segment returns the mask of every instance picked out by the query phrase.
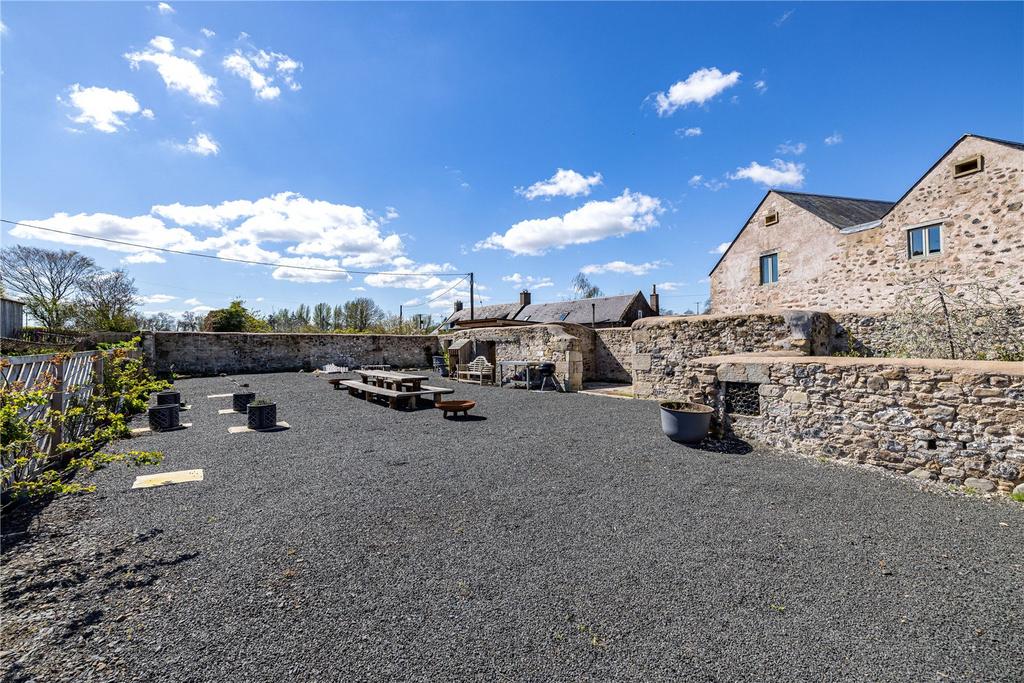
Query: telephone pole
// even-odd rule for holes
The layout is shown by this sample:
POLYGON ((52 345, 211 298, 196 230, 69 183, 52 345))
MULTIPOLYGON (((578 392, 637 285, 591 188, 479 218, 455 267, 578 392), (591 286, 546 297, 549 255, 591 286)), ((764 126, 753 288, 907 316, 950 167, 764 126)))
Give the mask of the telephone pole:
POLYGON ((402 335, 403 321, 403 306, 404 305, 400 304, 399 315, 399 320, 398 333, 402 335))
POLYGON ((475 319, 474 288, 474 274, 472 271, 469 275, 470 283, 470 320, 475 319))

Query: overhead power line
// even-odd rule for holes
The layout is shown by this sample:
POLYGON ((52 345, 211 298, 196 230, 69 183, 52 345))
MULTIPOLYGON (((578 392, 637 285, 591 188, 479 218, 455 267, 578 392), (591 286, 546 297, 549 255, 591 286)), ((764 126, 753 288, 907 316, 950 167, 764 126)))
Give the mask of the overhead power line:
MULTIPOLYGON (((1 223, 38 230, 132 247, 140 249, 209 259, 230 262, 271 267, 357 275, 383 275, 417 277, 441 276, 452 277, 461 274, 448 272, 420 273, 407 272, 351 270, 287 264, 242 259, 146 245, 124 241, 44 227, 0 218, 1 223)), ((463 278, 468 277, 466 272, 463 278)))
POLYGON ((468 274, 459 279, 460 280, 437 296, 424 302, 418 304, 406 305, 405 308, 418 308, 429 304, 440 299, 453 290, 460 284, 465 281, 468 276, 468 274))

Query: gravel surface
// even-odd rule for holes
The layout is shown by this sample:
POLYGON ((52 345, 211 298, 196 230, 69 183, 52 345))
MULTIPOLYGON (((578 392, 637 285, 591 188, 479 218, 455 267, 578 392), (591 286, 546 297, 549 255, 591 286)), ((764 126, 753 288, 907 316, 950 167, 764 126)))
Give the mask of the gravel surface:
POLYGON ((725 680, 1021 681, 1024 644, 1024 510, 1017 504, 933 492, 872 471, 744 448, 692 449, 670 443, 661 433, 655 402, 456 385, 455 397, 476 399, 475 419, 444 421, 436 409, 398 412, 333 391, 321 378, 301 373, 237 377, 278 402, 278 414, 292 429, 274 433, 227 433, 245 417, 216 414, 231 398, 205 398, 234 388, 226 378, 185 379, 176 384, 193 409, 183 414, 191 429, 135 438, 122 447, 163 449, 163 465, 138 469, 117 465, 88 476, 99 492, 20 510, 4 519, 2 666, 5 680, 275 681, 282 680, 725 680), (194 468, 205 470, 205 481, 145 490, 129 490, 136 474, 194 468))

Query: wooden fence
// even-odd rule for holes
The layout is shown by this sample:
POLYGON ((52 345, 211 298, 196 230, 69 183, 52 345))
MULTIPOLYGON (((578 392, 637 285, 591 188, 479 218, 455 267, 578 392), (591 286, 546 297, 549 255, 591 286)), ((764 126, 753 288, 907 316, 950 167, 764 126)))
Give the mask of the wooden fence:
MULTIPOLYGON (((53 411, 65 411, 70 407, 85 402, 102 386, 104 366, 107 354, 101 350, 57 355, 51 354, 3 357, 4 362, 0 370, 4 387, 13 385, 20 389, 29 391, 44 385, 52 378, 54 387, 48 404, 27 409, 23 416, 32 419, 45 419, 53 411)), ((76 440, 94 427, 89 420, 80 420, 70 423, 60 420, 53 420, 51 432, 42 436, 37 444, 42 451, 52 457, 56 454, 60 445, 69 440, 76 440)), ((52 464, 52 460, 33 460, 15 474, 14 480, 29 480, 52 464)))

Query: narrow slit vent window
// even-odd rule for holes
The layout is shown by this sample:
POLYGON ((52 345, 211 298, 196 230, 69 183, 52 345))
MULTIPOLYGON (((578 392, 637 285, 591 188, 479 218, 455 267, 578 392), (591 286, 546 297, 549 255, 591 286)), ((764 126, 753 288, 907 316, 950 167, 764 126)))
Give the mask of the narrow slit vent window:
POLYGON ((964 160, 954 163, 954 178, 958 178, 973 174, 983 170, 984 158, 979 154, 964 160))
POLYGON ((764 225, 769 226, 777 224, 779 221, 779 215, 777 211, 773 211, 773 212, 766 215, 764 219, 764 225))
POLYGON ((779 277, 778 270, 778 253, 765 255, 760 257, 760 281, 761 285, 765 285, 778 282, 779 277))
POLYGON ((907 231, 908 247, 908 258, 913 259, 925 258, 940 254, 942 250, 941 225, 934 225, 911 229, 907 231))

